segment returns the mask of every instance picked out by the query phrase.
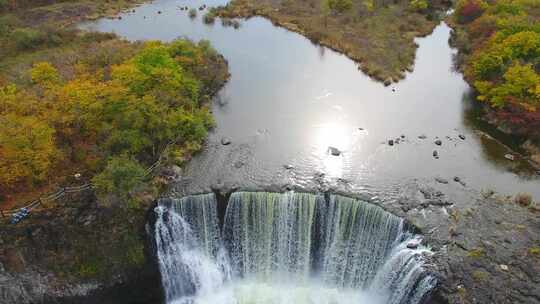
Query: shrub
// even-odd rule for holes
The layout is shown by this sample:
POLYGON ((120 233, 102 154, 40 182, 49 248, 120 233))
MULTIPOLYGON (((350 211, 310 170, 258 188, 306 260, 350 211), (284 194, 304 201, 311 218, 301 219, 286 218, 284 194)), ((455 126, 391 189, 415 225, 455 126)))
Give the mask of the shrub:
POLYGON ((118 198, 126 200, 129 196, 129 192, 142 183, 145 174, 145 170, 136 160, 121 156, 122 157, 116 157, 109 160, 105 169, 99 174, 94 177, 92 181, 98 193, 103 194, 115 194, 118 198))
POLYGON ((20 24, 20 20, 16 17, 14 15, 9 14, 2 16, 0 16, 0 38, 7 37, 12 30, 20 24))
POLYGON ((351 9, 353 5, 352 0, 326 0, 326 5, 330 10, 335 12, 338 13, 342 13, 351 9))
POLYGON ((203 20, 205 24, 213 24, 215 21, 215 14, 211 11, 207 13, 204 16, 203 20))
POLYGON ((49 86, 52 84, 58 83, 60 79, 58 72, 50 63, 46 62, 41 62, 35 64, 31 70, 31 78, 34 83, 44 86, 49 86))
POLYGON ((472 38, 487 38, 491 36, 497 29, 497 19, 493 16, 488 15, 484 15, 479 18, 473 21, 470 26, 469 30, 472 38))
POLYGON ((426 9, 428 8, 428 4, 427 0, 411 0, 410 3, 411 8, 412 8, 415 10, 421 11, 426 9))
POLYGON ((197 10, 195 8, 191 8, 193 9, 190 9, 188 13, 189 17, 193 19, 194 18, 197 16, 197 10))
POLYGON ((467 23, 472 21, 480 16, 485 11, 488 6, 487 3, 482 0, 459 0, 456 6, 455 13, 457 17, 458 22, 463 23, 467 23))
POLYGON ((15 43, 16 48, 21 51, 35 49, 45 42, 45 38, 42 32, 33 29, 27 28, 18 28, 13 30, 10 36, 11 40, 15 43))
POLYGON ((540 247, 533 247, 528 249, 528 253, 532 255, 539 256, 540 258, 540 247))

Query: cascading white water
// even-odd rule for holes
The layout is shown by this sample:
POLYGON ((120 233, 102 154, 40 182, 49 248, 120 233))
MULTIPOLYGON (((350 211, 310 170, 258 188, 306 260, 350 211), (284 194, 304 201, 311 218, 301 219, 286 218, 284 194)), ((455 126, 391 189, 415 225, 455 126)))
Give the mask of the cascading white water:
POLYGON ((155 229, 157 252, 167 303, 220 304, 284 304, 288 303, 333 304, 418 304, 438 283, 424 268, 423 255, 431 253, 423 245, 415 249, 406 248, 410 241, 419 242, 421 237, 405 230, 403 220, 374 205, 355 199, 334 195, 328 196, 299 193, 236 192, 231 195, 225 214, 223 233, 219 229, 216 199, 213 194, 191 196, 180 199, 161 200, 156 208, 157 218, 155 229))
POLYGON ((155 211, 158 217, 155 226, 155 239, 159 264, 167 303, 184 304, 193 302, 193 297, 197 295, 212 292, 221 286, 230 279, 230 273, 224 252, 220 243, 220 237, 216 207, 216 203, 213 194, 208 194, 195 197, 188 197, 177 200, 161 201, 155 211))

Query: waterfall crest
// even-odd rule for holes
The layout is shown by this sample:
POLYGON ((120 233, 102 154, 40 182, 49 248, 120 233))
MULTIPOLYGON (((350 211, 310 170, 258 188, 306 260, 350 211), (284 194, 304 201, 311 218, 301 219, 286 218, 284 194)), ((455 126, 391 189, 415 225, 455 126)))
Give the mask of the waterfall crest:
POLYGON ((385 211, 381 208, 363 201, 336 195, 329 196, 301 193, 236 192, 232 194, 227 205, 222 232, 220 228, 215 194, 190 196, 180 199, 162 199, 156 208, 157 218, 155 229, 157 252, 167 303, 214 303, 233 304, 256 303, 272 304, 291 303, 307 303, 322 304, 329 303, 418 304, 435 287, 437 280, 424 269, 423 255, 431 253, 423 245, 415 249, 406 248, 409 241, 420 242, 422 238, 406 230, 402 219, 385 211))

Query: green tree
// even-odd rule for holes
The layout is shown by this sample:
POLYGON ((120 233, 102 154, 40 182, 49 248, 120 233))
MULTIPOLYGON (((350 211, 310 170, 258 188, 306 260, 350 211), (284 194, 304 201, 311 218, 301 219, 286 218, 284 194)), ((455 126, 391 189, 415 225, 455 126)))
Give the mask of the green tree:
POLYGON ((123 156, 111 158, 108 162, 107 165, 103 171, 92 179, 92 181, 98 193, 102 195, 112 194, 124 201, 129 200, 129 192, 138 186, 142 184, 146 170, 135 160, 123 156))
POLYGON ((477 99, 484 101, 489 101, 494 107, 502 107, 507 103, 512 102, 516 104, 520 104, 529 110, 534 111, 540 103, 540 99, 537 93, 538 86, 540 82, 540 75, 534 71, 531 64, 523 65, 516 63, 505 72, 501 83, 496 83, 485 81, 479 81, 475 82, 475 86, 480 94, 477 99))

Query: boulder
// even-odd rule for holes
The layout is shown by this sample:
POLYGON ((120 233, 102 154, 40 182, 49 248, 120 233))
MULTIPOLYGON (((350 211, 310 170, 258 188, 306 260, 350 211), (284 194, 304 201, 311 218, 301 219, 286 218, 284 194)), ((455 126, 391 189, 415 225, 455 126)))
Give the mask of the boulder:
POLYGON ((330 146, 329 148, 328 146, 328 151, 331 155, 335 156, 339 156, 341 153, 342 152, 338 149, 334 147, 330 146))
POLYGON ((221 140, 221 144, 223 145, 227 145, 231 144, 231 140, 229 138, 225 137, 224 136, 221 140))
POLYGON ((435 181, 442 184, 447 184, 449 183, 448 180, 444 179, 445 178, 435 177, 435 181))
POLYGON ((420 244, 420 241, 416 240, 412 240, 408 242, 406 246, 408 247, 406 248, 413 249, 417 249, 420 244))

